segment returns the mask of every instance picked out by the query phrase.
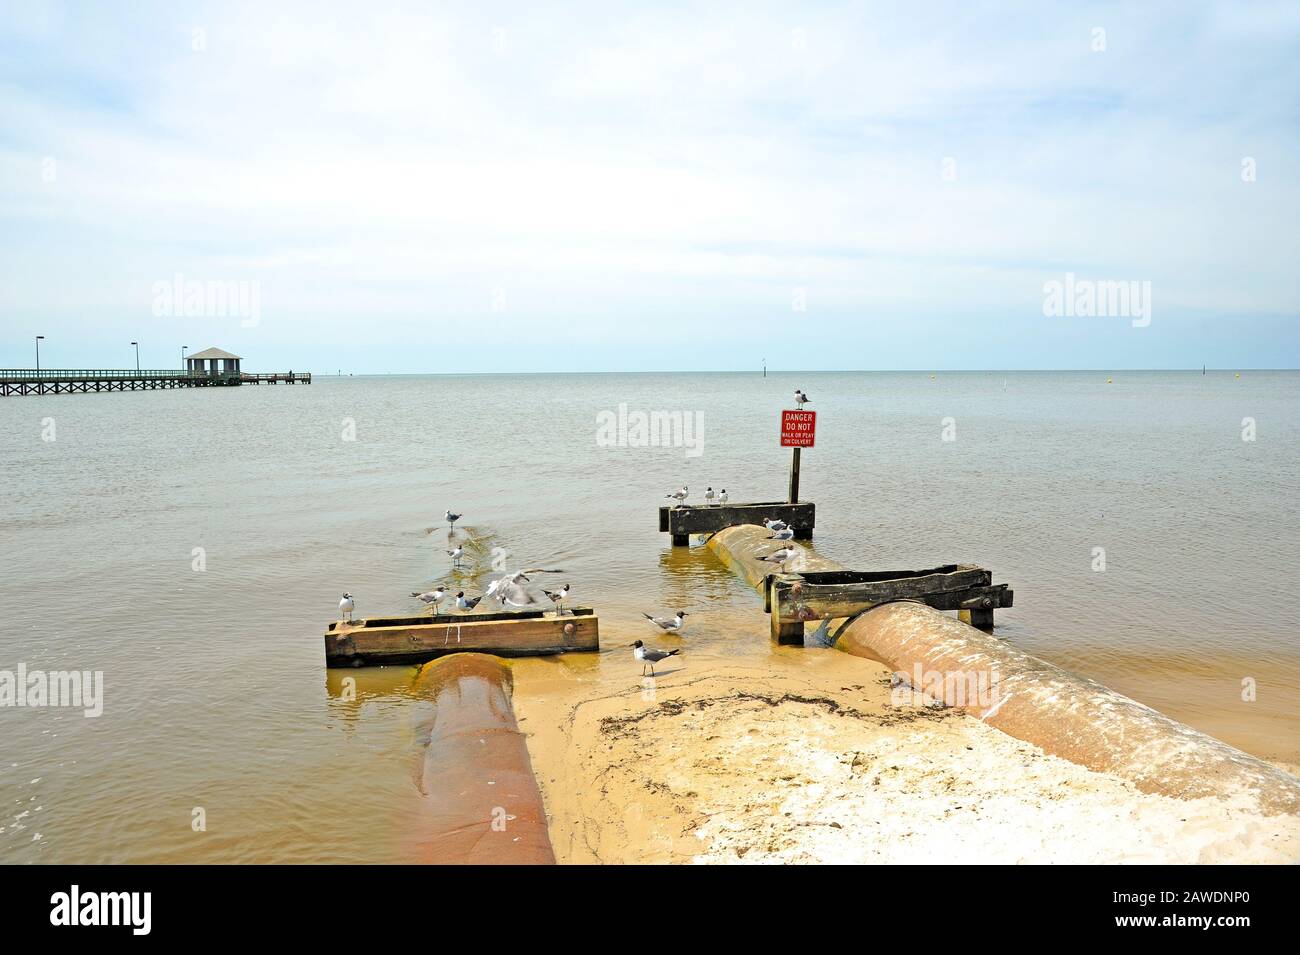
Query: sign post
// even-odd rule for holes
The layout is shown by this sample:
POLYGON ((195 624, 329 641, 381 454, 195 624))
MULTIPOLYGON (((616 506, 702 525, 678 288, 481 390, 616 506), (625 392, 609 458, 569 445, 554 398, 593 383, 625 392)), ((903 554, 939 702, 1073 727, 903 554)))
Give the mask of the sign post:
POLYGON ((789 487, 789 503, 796 504, 799 500, 800 460, 801 449, 805 447, 812 448, 815 442, 816 412, 800 410, 783 410, 781 423, 780 446, 793 448, 789 487))

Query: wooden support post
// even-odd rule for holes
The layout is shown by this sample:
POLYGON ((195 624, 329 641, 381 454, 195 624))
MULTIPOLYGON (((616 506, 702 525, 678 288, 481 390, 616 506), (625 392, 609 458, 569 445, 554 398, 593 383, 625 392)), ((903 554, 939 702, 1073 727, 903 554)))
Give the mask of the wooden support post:
POLYGON ((783 622, 778 611, 779 603, 779 597, 777 591, 778 581, 782 580, 782 576, 774 575, 770 578, 768 599, 770 610, 769 614, 771 638, 780 645, 789 645, 804 646, 804 622, 783 622))
POLYGON ((678 547, 685 547, 689 546, 689 534, 671 534, 671 546, 678 547))
POLYGON ((801 449, 796 446, 793 450, 789 486, 789 504, 797 504, 799 500, 799 492, 801 449))
POLYGON ((961 621, 979 629, 991 632, 994 628, 994 610, 981 608, 958 610, 958 616, 961 621))

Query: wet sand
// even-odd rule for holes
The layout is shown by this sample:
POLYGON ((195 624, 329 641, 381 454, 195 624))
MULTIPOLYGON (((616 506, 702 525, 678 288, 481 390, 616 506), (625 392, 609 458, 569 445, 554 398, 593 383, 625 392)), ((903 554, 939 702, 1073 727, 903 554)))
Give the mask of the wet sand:
POLYGON ((1152 863, 1290 862, 1300 858, 1300 818, 1255 815, 1248 804, 1209 799, 1183 800, 1141 793, 1129 783, 1052 756, 956 711, 892 703, 887 669, 833 650, 776 650, 746 658, 716 656, 702 650, 661 666, 658 678, 641 680, 637 667, 590 666, 574 658, 515 662, 515 704, 546 804, 555 853, 561 863, 860 863, 865 862, 1152 863))

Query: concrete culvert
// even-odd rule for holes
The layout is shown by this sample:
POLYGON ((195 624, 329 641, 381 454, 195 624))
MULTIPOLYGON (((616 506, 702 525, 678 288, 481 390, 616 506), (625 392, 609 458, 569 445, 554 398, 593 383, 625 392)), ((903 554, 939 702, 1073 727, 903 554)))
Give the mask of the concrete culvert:
POLYGON ((440 864, 548 864, 556 862, 547 829, 547 819, 523 734, 519 731, 511 701, 512 681, 508 667, 499 658, 484 654, 453 654, 422 665, 414 683, 417 694, 433 702, 433 711, 415 725, 416 742, 422 750, 415 768, 415 782, 421 794, 412 844, 413 861, 440 864))

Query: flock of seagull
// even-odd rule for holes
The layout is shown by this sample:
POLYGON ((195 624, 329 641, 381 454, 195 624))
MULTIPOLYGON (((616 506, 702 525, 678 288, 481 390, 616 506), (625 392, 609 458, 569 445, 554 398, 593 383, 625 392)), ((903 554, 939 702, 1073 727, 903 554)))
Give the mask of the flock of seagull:
MULTIPOLYGON (((461 589, 452 598, 454 606, 460 612, 472 612, 485 597, 498 602, 503 607, 526 609, 536 607, 540 602, 524 585, 531 582, 527 570, 504 574, 492 582, 481 595, 469 599, 461 589)), ((798 549, 784 543, 793 539, 795 533, 784 521, 764 520, 764 526, 773 533, 766 539, 778 542, 778 549, 768 554, 754 552, 758 559, 779 565, 784 573, 786 563, 799 553, 798 549)), ((654 665, 681 652, 680 649, 662 650, 645 645, 641 639, 632 644, 634 659, 642 664, 642 676, 648 666, 654 677, 654 665)), ((647 613, 642 615, 662 633, 681 633, 688 612, 679 610, 671 616, 657 616, 647 613)), ((448 587, 440 585, 432 590, 409 594, 429 607, 434 615, 448 595, 448 587)), ((571 592, 571 585, 566 583, 556 590, 543 589, 542 593, 554 604, 557 617, 563 614, 563 606, 571 592)), ((704 493, 705 505, 727 505, 729 492, 724 488, 717 492, 709 485, 704 493)), ((350 623, 355 609, 355 597, 346 591, 338 603, 340 613, 350 623)), ((453 567, 460 567, 465 554, 464 545, 459 544, 445 553, 451 558, 453 567)), ((682 506, 689 496, 689 487, 685 485, 665 497, 682 506)), ((801 389, 795 389, 795 406, 800 409, 812 402, 801 389)), ((456 522, 463 516, 448 509, 443 516, 453 534, 456 522)))
MULTIPOLYGON (((463 590, 457 591, 451 599, 456 610, 464 613, 473 611, 485 597, 496 601, 506 608, 528 609, 537 607, 541 601, 523 585, 532 581, 528 573, 551 572, 540 570, 509 572, 492 581, 484 592, 475 598, 467 597, 463 590)), ((643 664, 642 676, 648 668, 654 677, 654 664, 682 651, 676 649, 665 651, 649 647, 639 640, 632 644, 635 659, 643 664)), ((429 606, 431 614, 437 614, 440 606, 448 597, 448 588, 443 584, 424 592, 410 592, 410 596, 429 606)), ((673 616, 657 617, 647 613, 642 615, 664 633, 679 633, 683 628, 687 611, 677 611, 673 616)), ((571 584, 567 583, 555 590, 542 588, 542 594, 555 605, 556 616, 564 614, 564 605, 571 592, 571 584)), ((346 591, 339 602, 338 608, 341 615, 351 624, 356 606, 354 595, 346 591)), ((459 567, 464 556, 464 546, 459 544, 452 549, 444 552, 452 559, 452 567, 459 567)), ((454 523, 463 516, 447 510, 443 518, 454 532, 454 523)))

